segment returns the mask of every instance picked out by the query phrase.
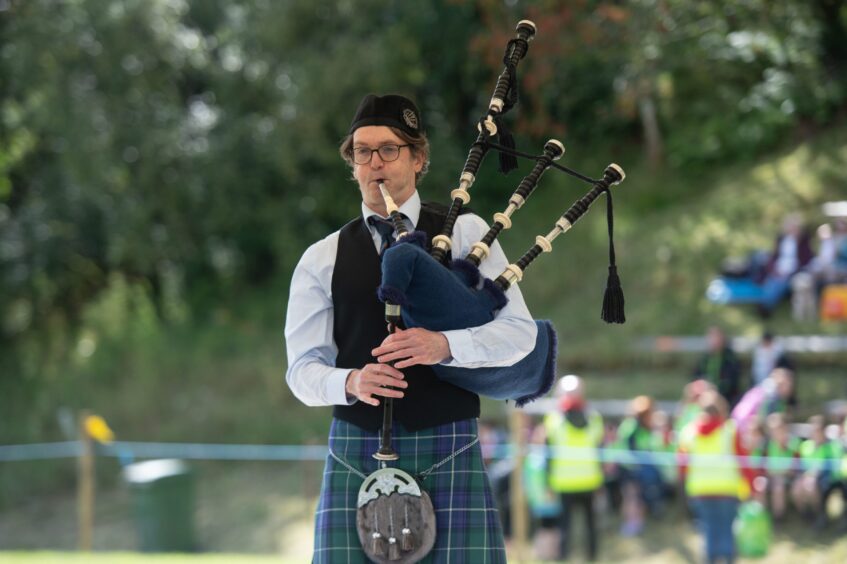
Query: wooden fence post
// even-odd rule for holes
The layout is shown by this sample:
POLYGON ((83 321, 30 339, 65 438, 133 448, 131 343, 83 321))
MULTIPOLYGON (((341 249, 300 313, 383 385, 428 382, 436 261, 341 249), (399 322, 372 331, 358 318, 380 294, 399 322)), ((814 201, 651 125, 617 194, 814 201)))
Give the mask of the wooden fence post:
POLYGON ((525 451, 525 414, 519 409, 513 406, 510 413, 510 430, 514 464, 510 480, 510 503, 513 553, 516 562, 525 562, 528 534, 528 514, 523 484, 523 470, 525 451))
POLYGON ((94 508, 95 494, 95 479, 94 448, 93 441, 86 427, 86 422, 91 413, 85 409, 80 415, 78 422, 78 430, 81 449, 78 461, 78 490, 77 495, 78 533, 78 550, 83 551, 91 551, 93 544, 94 508))

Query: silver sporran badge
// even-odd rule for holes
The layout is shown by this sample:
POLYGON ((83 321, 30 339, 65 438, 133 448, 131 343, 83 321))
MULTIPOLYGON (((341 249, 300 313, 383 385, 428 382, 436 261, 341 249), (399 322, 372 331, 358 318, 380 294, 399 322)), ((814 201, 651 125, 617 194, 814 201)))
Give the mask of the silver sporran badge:
POLYGON ((403 118, 406 124, 411 128, 417 130, 418 128, 418 120, 413 110, 407 108, 407 109, 403 110, 403 118))
POLYGON ((371 561, 381 564, 410 564, 419 561, 429 553, 435 543, 435 515, 432 503, 427 492, 422 490, 415 479, 404 471, 394 468, 383 468, 367 476, 358 493, 357 526, 359 538, 365 553, 371 561))

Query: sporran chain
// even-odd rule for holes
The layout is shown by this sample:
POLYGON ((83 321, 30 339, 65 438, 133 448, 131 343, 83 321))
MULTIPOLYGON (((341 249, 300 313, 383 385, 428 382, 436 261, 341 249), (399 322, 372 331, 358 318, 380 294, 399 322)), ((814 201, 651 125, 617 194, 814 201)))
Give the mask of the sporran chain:
MULTIPOLYGON (((470 448, 479 443, 479 437, 476 437, 474 440, 453 452, 445 458, 415 476, 421 483, 431 473, 443 465, 449 462, 470 448)), ((330 446, 329 451, 330 456, 352 473, 365 480, 368 476, 357 469, 333 451, 330 446)))

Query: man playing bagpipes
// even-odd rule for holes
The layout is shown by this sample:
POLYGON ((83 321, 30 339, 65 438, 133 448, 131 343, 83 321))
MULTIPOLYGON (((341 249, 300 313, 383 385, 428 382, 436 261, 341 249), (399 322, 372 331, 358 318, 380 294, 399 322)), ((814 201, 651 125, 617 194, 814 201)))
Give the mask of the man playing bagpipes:
POLYGON ((536 31, 535 23, 522 19, 505 49, 503 69, 469 152, 449 209, 421 202, 416 186, 429 166, 429 149, 419 111, 411 100, 397 95, 365 96, 339 151, 352 169, 362 197, 362 215, 306 250, 293 275, 285 332, 289 364, 286 380, 297 397, 308 405, 334 405, 329 446, 316 522, 314 562, 372 562, 406 564, 420 561, 505 562, 502 533, 480 450, 476 419, 480 413, 479 395, 514 401, 518 407, 548 393, 555 377, 557 336, 549 320, 532 320, 517 285, 529 265, 541 254, 552 251, 552 241, 572 227, 602 193, 606 195, 609 238, 609 270, 601 317, 608 323, 624 323, 624 299, 615 263, 611 187, 625 179, 623 169, 610 163, 598 180, 554 163, 566 150, 560 141, 548 140, 539 156, 518 151, 502 117, 517 101, 517 67, 536 31), (546 235, 537 235, 534 245, 515 262, 509 265, 496 239, 534 191, 543 173, 553 167, 592 185, 592 189, 569 206, 546 235), (482 161, 491 148, 499 152, 501 173, 517 168, 516 156, 535 161, 491 226, 464 208, 482 161))
MULTIPOLYGON (((507 303, 490 322, 477 327, 439 332, 421 328, 399 329, 389 337, 377 291, 381 281, 380 255, 395 234, 379 184, 383 185, 403 216, 407 228, 436 236, 444 223, 446 208, 421 202, 416 186, 429 166, 429 147, 419 111, 412 101, 398 95, 365 96, 339 151, 351 166, 362 197, 362 215, 307 249, 293 273, 285 331, 289 364, 286 380, 297 398, 309 406, 334 405, 329 441, 331 453, 327 459, 316 517, 314 562, 367 562, 357 529, 357 511, 363 481, 381 466, 372 456, 379 446, 384 401, 393 401, 393 447, 400 459, 391 465, 413 475, 430 497, 435 516, 435 542, 430 554, 434 561, 505 562, 503 536, 477 439, 477 418, 480 413, 479 395, 438 379, 430 366, 438 364, 468 368, 514 365, 535 347, 536 329, 517 284, 506 290, 507 303)), ((365 542, 369 556, 399 561, 405 540, 430 534, 414 529, 407 510, 375 514, 365 542)), ((464 213, 457 218, 451 239, 453 256, 464 257, 489 228, 476 214, 464 213)), ((509 263, 496 241, 480 267, 481 275, 494 279, 509 263)))

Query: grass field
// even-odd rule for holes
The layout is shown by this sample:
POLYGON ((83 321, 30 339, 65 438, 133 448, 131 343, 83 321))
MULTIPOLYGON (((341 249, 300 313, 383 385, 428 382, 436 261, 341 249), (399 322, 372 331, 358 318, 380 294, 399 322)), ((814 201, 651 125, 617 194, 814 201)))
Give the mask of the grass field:
POLYGON ((157 564, 191 564, 195 563, 210 564, 261 564, 273 562, 277 564, 293 564, 303 561, 298 559, 282 559, 276 555, 263 555, 263 556, 236 554, 156 555, 131 553, 82 553, 60 552, 0 552, 0 561, 11 564, 21 563, 28 564, 139 564, 149 562, 157 564))

